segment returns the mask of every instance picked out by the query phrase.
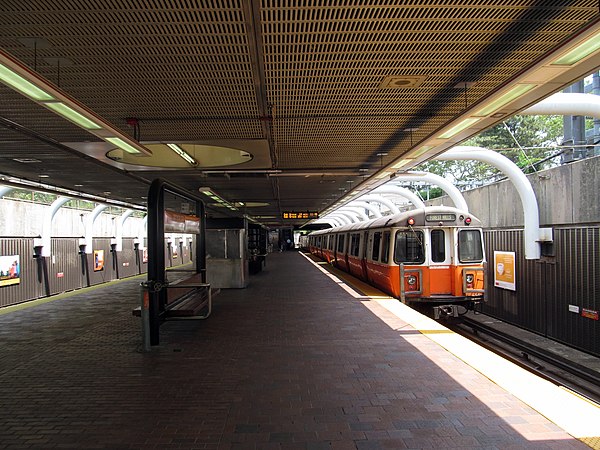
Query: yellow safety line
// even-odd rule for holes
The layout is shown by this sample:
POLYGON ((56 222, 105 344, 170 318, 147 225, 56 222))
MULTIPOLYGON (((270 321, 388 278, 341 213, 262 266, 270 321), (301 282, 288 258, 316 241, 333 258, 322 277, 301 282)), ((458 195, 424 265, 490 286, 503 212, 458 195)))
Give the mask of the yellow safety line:
POLYGON ((469 365, 495 383, 534 409, 568 433, 594 449, 600 449, 600 405, 582 397, 571 391, 541 378, 462 336, 458 335, 441 324, 419 313, 395 299, 343 272, 330 266, 326 270, 342 279, 351 286, 355 284, 359 286, 357 290, 361 291, 372 301, 377 303, 407 323, 427 337, 469 365), (377 293, 372 297, 371 292, 377 293))

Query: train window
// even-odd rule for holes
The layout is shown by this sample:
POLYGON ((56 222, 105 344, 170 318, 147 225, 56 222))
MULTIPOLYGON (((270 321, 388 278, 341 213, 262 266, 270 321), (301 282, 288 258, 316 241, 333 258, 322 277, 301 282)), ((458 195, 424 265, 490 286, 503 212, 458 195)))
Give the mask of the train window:
POLYGON ((445 249, 445 234, 443 230, 436 229, 431 231, 431 258, 432 262, 443 262, 446 260, 445 249))
POLYGON ((483 260, 483 248, 481 238, 481 234, 479 230, 460 230, 459 233, 458 245, 459 261, 462 262, 479 262, 483 260))
POLYGON ((337 252, 342 253, 344 253, 345 239, 345 234, 342 234, 338 235, 338 243, 337 252))
POLYGON ((390 233, 391 232, 387 231, 383 233, 383 247, 381 257, 381 262, 386 263, 388 263, 389 258, 390 238, 390 233))
POLYGON ((381 238, 381 232, 375 232, 373 236, 372 258, 373 261, 378 261, 379 259, 380 246, 381 238))
POLYGON ((410 263, 421 264, 425 261, 423 245, 423 233, 420 231, 414 231, 397 231, 394 252, 394 262, 398 264, 403 263, 410 263))
POLYGON ((359 234, 352 234, 351 237, 350 247, 350 251, 349 253, 353 256, 358 256, 359 252, 359 245, 360 243, 359 234))

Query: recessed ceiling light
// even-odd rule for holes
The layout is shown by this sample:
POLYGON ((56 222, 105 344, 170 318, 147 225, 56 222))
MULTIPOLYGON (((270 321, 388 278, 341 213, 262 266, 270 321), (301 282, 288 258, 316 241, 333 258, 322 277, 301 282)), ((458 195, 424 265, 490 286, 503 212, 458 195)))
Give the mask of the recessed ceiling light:
POLYGON ((379 88, 384 89, 403 89, 414 88, 418 87, 425 81, 426 77, 424 76, 387 76, 382 82, 379 86, 379 88))
POLYGON ((48 178, 51 176, 46 174, 45 174, 41 174, 37 176, 40 178, 48 178))

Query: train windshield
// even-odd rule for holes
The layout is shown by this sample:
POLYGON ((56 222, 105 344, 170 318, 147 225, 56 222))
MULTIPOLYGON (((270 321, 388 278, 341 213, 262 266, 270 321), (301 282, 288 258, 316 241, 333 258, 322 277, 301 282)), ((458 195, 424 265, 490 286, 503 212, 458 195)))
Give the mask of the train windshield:
POLYGON ((420 231, 397 231, 396 236, 394 252, 394 261, 396 264, 407 263, 421 264, 425 261, 423 243, 423 233, 420 231))
POLYGON ((483 259, 483 250, 481 238, 481 234, 479 230, 459 230, 459 236, 458 243, 459 261, 464 263, 467 262, 481 262, 483 259))

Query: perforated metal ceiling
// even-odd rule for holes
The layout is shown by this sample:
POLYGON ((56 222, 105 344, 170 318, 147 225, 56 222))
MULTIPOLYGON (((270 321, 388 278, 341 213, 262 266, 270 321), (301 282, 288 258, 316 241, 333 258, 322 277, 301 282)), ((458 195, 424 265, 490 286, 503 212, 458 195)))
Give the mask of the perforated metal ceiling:
MULTIPOLYGON (((597 0, 430 1, 364 0, 315 1, 281 0, 156 0, 136 1, 44 0, 4 0, 0 6, 0 47, 131 136, 126 117, 139 118, 141 141, 192 141, 222 139, 268 139, 273 163, 264 170, 299 171, 298 176, 270 177, 264 174, 200 174, 200 170, 142 173, 147 180, 154 176, 169 177, 190 190, 209 185, 229 201, 266 201, 270 203, 255 214, 280 216, 281 209, 318 210, 353 184, 364 180, 359 167, 372 173, 409 150, 412 144, 434 133, 471 105, 482 100, 587 25, 598 20, 597 0), (380 86, 390 76, 419 78, 419 87, 395 89, 380 86), (37 49, 29 38, 40 38, 37 49)), ((43 138, 56 142, 93 141, 97 139, 0 85, 0 125, 12 121, 27 129, 30 145, 24 146, 19 131, 0 132, 1 173, 36 179, 38 174, 12 159, 17 155, 39 158, 56 184, 71 188, 75 180, 97 177, 98 164, 83 165, 78 155, 50 145, 43 138)), ((128 181, 111 193, 118 198, 138 197, 146 185, 108 168, 111 177, 128 181)))

